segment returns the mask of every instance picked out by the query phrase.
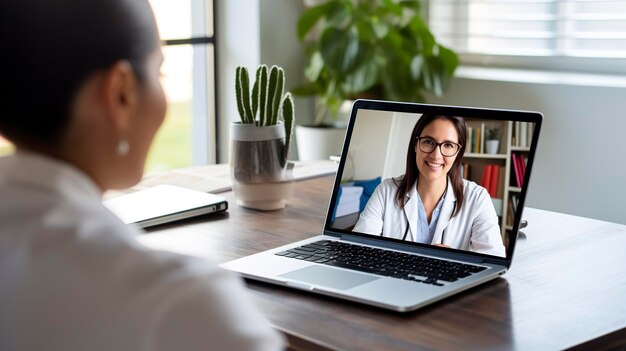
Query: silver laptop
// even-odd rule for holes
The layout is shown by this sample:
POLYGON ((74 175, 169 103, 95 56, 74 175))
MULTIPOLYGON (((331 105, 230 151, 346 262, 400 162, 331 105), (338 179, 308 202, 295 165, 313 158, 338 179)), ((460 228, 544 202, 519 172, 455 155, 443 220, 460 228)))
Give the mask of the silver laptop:
POLYGON ((364 100, 357 100, 353 106, 325 223, 321 235, 225 263, 220 266, 239 273, 245 277, 397 311, 411 311, 496 278, 505 273, 511 265, 543 116, 538 112, 532 112, 364 100), (437 202, 424 201, 432 208, 428 214, 417 190, 416 180, 446 188, 437 202))

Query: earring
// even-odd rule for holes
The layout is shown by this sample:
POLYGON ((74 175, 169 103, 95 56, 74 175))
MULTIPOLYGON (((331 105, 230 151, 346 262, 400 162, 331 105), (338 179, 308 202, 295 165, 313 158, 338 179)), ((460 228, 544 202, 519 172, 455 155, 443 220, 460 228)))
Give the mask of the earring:
POLYGON ((127 140, 125 139, 123 139, 118 142, 117 151, 118 156, 122 157, 126 156, 129 152, 130 148, 130 146, 127 140))

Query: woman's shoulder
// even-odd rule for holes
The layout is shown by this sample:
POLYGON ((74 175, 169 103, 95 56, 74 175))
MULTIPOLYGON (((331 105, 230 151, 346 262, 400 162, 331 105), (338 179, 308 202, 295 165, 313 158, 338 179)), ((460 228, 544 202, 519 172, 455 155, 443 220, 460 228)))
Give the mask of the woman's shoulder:
POLYGON ((403 175, 396 177, 392 177, 384 179, 379 186, 380 188, 385 190, 388 191, 396 191, 401 183, 403 179, 404 175, 403 175))
POLYGON ((398 185, 402 180, 403 176, 398 176, 400 177, 392 177, 384 179, 381 183, 382 184, 386 186, 393 185, 397 187, 397 183, 398 185))
POLYGON ((470 180, 464 179, 463 180, 463 186, 465 197, 469 199, 469 198, 483 196, 488 193, 486 189, 480 185, 470 180))

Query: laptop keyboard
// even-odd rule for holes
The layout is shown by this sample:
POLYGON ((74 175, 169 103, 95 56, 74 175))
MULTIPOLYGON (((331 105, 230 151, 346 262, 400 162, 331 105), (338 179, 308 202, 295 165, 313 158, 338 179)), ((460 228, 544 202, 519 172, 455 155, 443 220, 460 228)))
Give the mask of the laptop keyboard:
POLYGON ((486 267, 467 264, 394 251, 327 240, 319 241, 281 252, 276 253, 276 255, 364 272, 408 280, 438 286, 443 286, 442 282, 453 282, 484 270, 486 267))

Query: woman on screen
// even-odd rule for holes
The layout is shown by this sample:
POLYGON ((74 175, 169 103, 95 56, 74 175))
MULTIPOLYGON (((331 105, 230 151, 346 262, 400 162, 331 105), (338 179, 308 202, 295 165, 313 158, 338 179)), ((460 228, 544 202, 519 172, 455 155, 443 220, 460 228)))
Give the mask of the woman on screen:
POLYGON ((405 174, 399 177, 386 179, 377 187, 360 216, 353 230, 358 232, 471 251, 505 257, 505 251, 498 222, 498 218, 488 192, 482 187, 470 181, 462 179, 460 166, 464 153, 464 145, 466 138, 466 126, 462 118, 447 116, 424 114, 416 123, 413 129, 407 153, 405 174))
POLYGON ((0 80, 0 133, 16 146, 16 153, 0 159, 0 350, 281 350, 282 339, 250 301, 240 280, 207 260, 148 249, 136 240, 139 230, 125 225, 102 205, 103 191, 133 186, 142 176, 147 152, 154 136, 164 119, 166 104, 160 81, 160 67, 163 60, 156 23, 147 0, 3 0, 0 4, 0 40, 3 44, 0 66, 3 70, 0 80))

